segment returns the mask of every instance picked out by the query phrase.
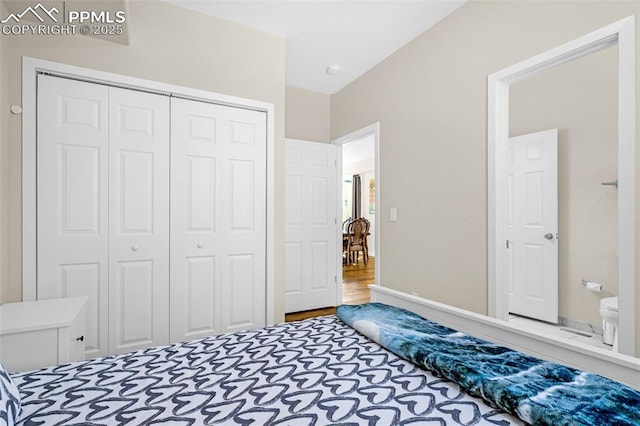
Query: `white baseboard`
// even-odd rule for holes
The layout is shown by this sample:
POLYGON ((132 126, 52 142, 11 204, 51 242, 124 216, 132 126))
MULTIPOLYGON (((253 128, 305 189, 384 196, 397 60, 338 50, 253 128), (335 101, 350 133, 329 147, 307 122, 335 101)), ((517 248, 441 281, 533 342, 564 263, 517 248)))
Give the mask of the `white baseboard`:
POLYGON ((520 330, 503 321, 426 299, 376 285, 370 285, 371 301, 383 303, 404 308, 443 325, 522 352, 543 359, 599 374, 640 390, 640 359, 577 342, 556 337, 542 335, 532 331, 520 330))

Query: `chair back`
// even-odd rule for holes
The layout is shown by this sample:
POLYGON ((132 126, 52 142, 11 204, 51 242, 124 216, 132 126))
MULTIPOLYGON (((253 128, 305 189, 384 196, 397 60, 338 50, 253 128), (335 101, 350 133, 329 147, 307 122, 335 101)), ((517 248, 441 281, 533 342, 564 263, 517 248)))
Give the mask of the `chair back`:
POLYGON ((366 227, 365 232, 365 237, 369 234, 370 228, 370 221, 367 219, 363 217, 361 218, 360 218, 365 224, 366 227))
POLYGON ((349 225, 349 236, 351 241, 351 245, 360 245, 362 244, 367 233, 368 227, 368 221, 363 218, 359 218, 352 221, 349 225))
POLYGON ((353 218, 349 217, 342 223, 342 226, 343 232, 348 233, 349 231, 349 226, 353 218))

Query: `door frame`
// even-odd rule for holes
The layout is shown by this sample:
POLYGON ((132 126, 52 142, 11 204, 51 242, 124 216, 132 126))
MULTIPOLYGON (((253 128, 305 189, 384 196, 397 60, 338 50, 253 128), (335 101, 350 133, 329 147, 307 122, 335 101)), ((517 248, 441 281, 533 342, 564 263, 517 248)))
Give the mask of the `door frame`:
POLYGON ((488 312, 490 316, 504 320, 508 319, 508 304, 505 271, 504 229, 506 198, 506 159, 509 134, 509 85, 561 64, 618 44, 618 178, 621 183, 618 189, 618 276, 620 353, 634 356, 636 352, 636 309, 635 305, 636 253, 635 249, 636 229, 636 132, 636 40, 635 17, 631 16, 492 74, 488 76, 488 119, 487 124, 488 154, 488 312))
POLYGON ((274 194, 275 108, 271 103, 237 97, 144 79, 28 57, 23 57, 22 66, 22 102, 23 106, 22 129, 22 301, 37 300, 37 224, 36 137, 37 75, 43 73, 78 80, 199 101, 265 112, 267 121, 266 190, 266 323, 271 324, 275 323, 274 301, 274 266, 275 246, 274 242, 275 208, 274 194))
MULTIPOLYGON (((342 172, 342 145, 354 140, 361 139, 369 135, 373 135, 374 139, 374 172, 376 189, 375 200, 375 210, 376 214, 375 227, 375 255, 374 276, 375 284, 379 284, 380 270, 380 217, 380 157, 379 153, 380 147, 380 123, 376 122, 372 124, 336 139, 330 142, 337 146, 337 182, 340 186, 337 192, 337 209, 336 216, 341 222, 342 214, 342 183, 343 179, 342 172)), ((343 289, 342 262, 342 244, 340 240, 336 257, 337 267, 337 274, 336 299, 338 303, 342 303, 343 289)))

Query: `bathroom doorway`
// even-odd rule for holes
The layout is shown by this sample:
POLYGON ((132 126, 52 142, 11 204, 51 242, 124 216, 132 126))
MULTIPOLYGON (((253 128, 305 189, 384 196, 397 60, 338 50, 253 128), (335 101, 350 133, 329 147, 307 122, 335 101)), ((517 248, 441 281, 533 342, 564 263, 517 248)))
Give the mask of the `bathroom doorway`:
MULTIPOLYGON (((600 208, 613 210, 614 225, 597 226, 591 223, 584 234, 577 232, 575 226, 581 220, 568 220, 568 226, 563 229, 562 221, 563 209, 560 205, 559 243, 560 247, 560 266, 564 263, 562 259, 562 247, 570 245, 569 237, 581 238, 587 248, 604 249, 613 238, 615 250, 608 250, 608 255, 595 257, 578 268, 580 279, 568 279, 569 286, 581 289, 572 298, 562 296, 562 265, 560 269, 560 317, 563 310, 563 300, 592 317, 593 323, 600 323, 598 301, 606 296, 605 290, 619 295, 619 352, 636 355, 635 286, 635 144, 635 72, 636 56, 635 19, 628 17, 553 49, 489 75, 488 124, 489 169, 488 186, 489 243, 488 248, 489 314, 500 319, 508 319, 504 239, 504 227, 506 190, 505 166, 507 139, 515 134, 512 124, 516 114, 512 109, 517 101, 517 87, 582 64, 579 70, 568 71, 569 79, 552 91, 535 91, 534 98, 573 102, 562 112, 582 114, 582 123, 596 122, 603 117, 603 111, 598 107, 608 103, 590 94, 584 95, 582 89, 571 91, 561 98, 555 97, 558 93, 592 78, 588 88, 595 89, 605 88, 613 94, 613 105, 607 108, 615 114, 613 132, 605 125, 586 132, 577 131, 563 123, 546 123, 542 128, 555 127, 559 129, 559 196, 561 200, 563 172, 573 184, 568 193, 573 194, 574 201, 584 188, 601 191, 596 204, 592 200, 586 208, 564 209, 565 213, 578 212, 583 219, 594 220, 594 213, 600 208), (569 161, 586 160, 588 166, 562 168, 562 144, 563 129, 566 134, 577 138, 581 142, 569 148, 569 161), (602 75, 593 78, 592 72, 599 68, 590 62, 608 55, 611 60, 605 67, 614 65, 613 81, 602 75), (614 155, 589 156, 588 138, 596 136, 598 149, 609 149, 614 155), (617 164, 613 176, 595 176, 608 169, 607 159, 612 157, 617 164), (599 278, 591 273, 603 273, 610 263, 610 258, 615 278, 599 278), (579 185, 573 185, 575 180, 572 175, 577 170, 590 178, 579 185), (592 306, 584 310, 585 301, 592 306), (588 290, 601 287, 601 292, 588 290)), ((549 110, 530 105, 525 108, 526 123, 541 128, 540 122, 531 124, 530 113, 543 115, 561 104, 551 103, 549 110)), ((537 129, 520 129, 519 133, 526 133, 537 129)), ((549 120, 558 120, 554 115, 549 120)))

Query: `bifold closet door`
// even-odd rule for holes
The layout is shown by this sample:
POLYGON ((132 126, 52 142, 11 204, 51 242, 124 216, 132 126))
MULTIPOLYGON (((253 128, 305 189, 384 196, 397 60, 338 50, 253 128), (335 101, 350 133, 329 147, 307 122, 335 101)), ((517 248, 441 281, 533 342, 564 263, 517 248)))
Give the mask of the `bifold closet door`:
POLYGON ((85 345, 87 358, 108 353, 108 236, 108 160, 109 152, 108 103, 109 89, 105 86, 48 76, 38 75, 37 132, 37 299, 46 299, 64 297, 89 296, 86 308, 85 345))
POLYGON ((220 323, 221 249, 221 212, 220 191, 222 164, 222 106, 181 99, 171 99, 172 129, 171 161, 172 179, 171 229, 172 233, 171 256, 171 314, 170 335, 171 341, 183 341, 221 333, 220 323))
POLYGON ((169 140, 169 97, 117 88, 109 88, 109 281, 110 353, 115 354, 167 343, 169 339, 169 140))
POLYGON ((42 299, 83 295, 89 297, 85 338, 87 357, 123 352, 168 342, 169 184, 169 99, 163 96, 49 76, 38 76, 37 171, 37 298, 42 299))
POLYGON ((172 103, 171 182, 171 341, 178 341, 244 329, 265 326, 266 265, 266 117, 264 113, 194 101, 173 98, 172 103))
POLYGON ((222 195, 223 218, 222 241, 224 249, 221 295, 221 326, 224 333, 266 326, 266 113, 233 107, 223 107, 223 131, 224 151, 222 195))

